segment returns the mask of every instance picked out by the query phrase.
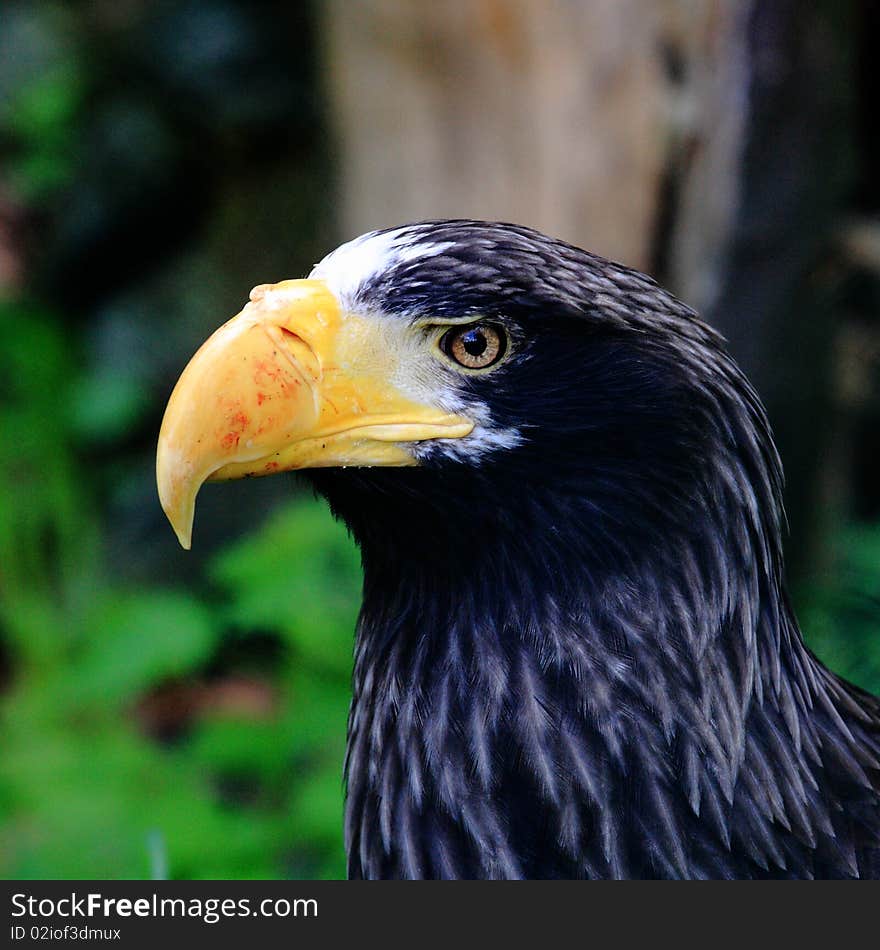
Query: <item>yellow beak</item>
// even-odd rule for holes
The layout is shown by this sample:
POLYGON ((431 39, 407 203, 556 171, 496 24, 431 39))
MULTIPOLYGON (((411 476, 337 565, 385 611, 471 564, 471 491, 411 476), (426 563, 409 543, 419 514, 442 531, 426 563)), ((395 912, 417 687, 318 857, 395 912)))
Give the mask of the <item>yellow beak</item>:
POLYGON ((399 358, 381 330, 381 320, 343 313, 335 296, 320 280, 290 280, 253 289, 250 303, 209 338, 191 359, 172 392, 160 430, 157 455, 157 482, 161 504, 184 549, 190 547, 196 495, 204 481, 263 475, 298 468, 336 466, 405 466, 417 463, 404 444, 427 439, 465 437, 473 428, 471 421, 408 398, 391 383, 399 358))

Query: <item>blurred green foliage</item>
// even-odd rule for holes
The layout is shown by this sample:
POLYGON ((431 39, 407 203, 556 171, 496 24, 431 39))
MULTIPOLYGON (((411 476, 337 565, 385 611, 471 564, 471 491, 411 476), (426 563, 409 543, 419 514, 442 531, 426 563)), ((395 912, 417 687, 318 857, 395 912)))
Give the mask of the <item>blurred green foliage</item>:
POLYGON ((9 877, 145 877, 165 867, 171 876, 187 878, 343 876, 341 768, 348 701, 353 628, 359 599, 359 556, 344 531, 318 502, 298 498, 276 511, 256 534, 223 550, 211 563, 205 593, 162 587, 129 589, 116 581, 102 559, 94 482, 71 440, 71 347, 58 323, 32 307, 7 303, 0 308, 2 403, 0 410, 0 599, 5 679, 0 705, 0 874, 9 877), (246 663, 222 660, 223 652, 257 632, 279 645, 268 669, 249 670, 246 663), (150 702, 175 694, 170 739, 149 716, 150 702))
POLYGON ((18 142, 18 153, 8 172, 13 186, 19 194, 32 201, 42 199, 68 180, 72 167, 74 119, 82 97, 82 84, 74 63, 65 63, 57 66, 25 86, 20 87, 20 96, 7 104, 5 120, 8 129, 18 142))
POLYGON ((834 568, 822 583, 810 590, 802 591, 799 599, 801 623, 813 651, 833 670, 876 695, 880 695, 880 525, 863 524, 843 529, 834 540, 836 553, 834 568))
POLYGON ((216 530, 202 520, 200 551, 167 568, 172 542, 151 482, 158 413, 171 379, 206 328, 222 319, 226 287, 237 296, 258 268, 283 269, 312 210, 316 136, 308 54, 291 59, 282 35, 308 33, 310 10, 266 11, 227 0, 137 6, 118 16, 108 7, 15 1, 0 6, 0 251, 10 254, 22 286, 0 297, 0 871, 3 877, 343 877, 342 772, 354 625, 361 587, 357 551, 321 503, 296 495, 279 508, 271 494, 256 492, 216 530), (278 173, 264 163, 267 130, 275 146, 278 173), (229 539, 262 520, 264 526, 239 543, 229 539), (283 244, 264 222, 276 219, 283 244), (41 248, 30 246, 36 221, 41 248))

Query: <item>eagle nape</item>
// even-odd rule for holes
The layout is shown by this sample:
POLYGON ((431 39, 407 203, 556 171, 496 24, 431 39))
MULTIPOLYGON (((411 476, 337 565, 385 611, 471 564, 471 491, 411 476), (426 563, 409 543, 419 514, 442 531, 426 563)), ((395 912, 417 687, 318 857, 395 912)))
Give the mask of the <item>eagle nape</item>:
POLYGON ((365 593, 357 630, 347 759, 345 836, 351 878, 880 878, 880 701, 831 674, 806 648, 785 594, 781 545, 781 469, 763 407, 716 333, 650 278, 522 226, 457 220, 425 222, 367 234, 330 253, 306 278, 257 287, 243 311, 211 336, 184 371, 169 402, 159 439, 157 474, 161 502, 184 547, 189 546, 196 493, 203 481, 300 469, 350 528, 362 551, 365 593))

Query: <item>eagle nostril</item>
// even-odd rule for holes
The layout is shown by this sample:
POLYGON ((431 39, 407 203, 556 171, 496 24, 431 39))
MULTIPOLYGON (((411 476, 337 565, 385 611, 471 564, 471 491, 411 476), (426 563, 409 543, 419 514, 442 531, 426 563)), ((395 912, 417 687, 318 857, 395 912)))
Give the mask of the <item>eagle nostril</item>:
POLYGON ((267 326, 266 328, 272 341, 294 366, 301 375, 309 376, 312 380, 319 380, 323 374, 320 360, 312 347, 304 338, 294 331, 284 326, 267 326))

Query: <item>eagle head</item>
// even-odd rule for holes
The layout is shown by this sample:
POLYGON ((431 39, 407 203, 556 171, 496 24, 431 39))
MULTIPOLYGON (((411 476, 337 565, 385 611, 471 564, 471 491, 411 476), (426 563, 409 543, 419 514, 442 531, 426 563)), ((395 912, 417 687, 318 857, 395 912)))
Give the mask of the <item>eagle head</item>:
POLYGON ((339 247, 313 268, 309 278, 257 286, 243 310, 208 339, 186 368, 171 398, 160 435, 157 470, 161 502, 184 547, 189 547, 196 493, 203 482, 303 468, 362 540, 375 528, 442 550, 444 539, 468 545, 489 531, 521 536, 536 520, 554 525, 560 544, 572 519, 579 523, 578 543, 627 558, 667 541, 670 531, 693 532, 696 523, 731 505, 750 510, 751 529, 770 539, 778 534, 780 475, 763 412, 753 391, 725 352, 719 336, 652 279, 527 228, 505 224, 458 220, 421 223, 367 234, 339 247))

